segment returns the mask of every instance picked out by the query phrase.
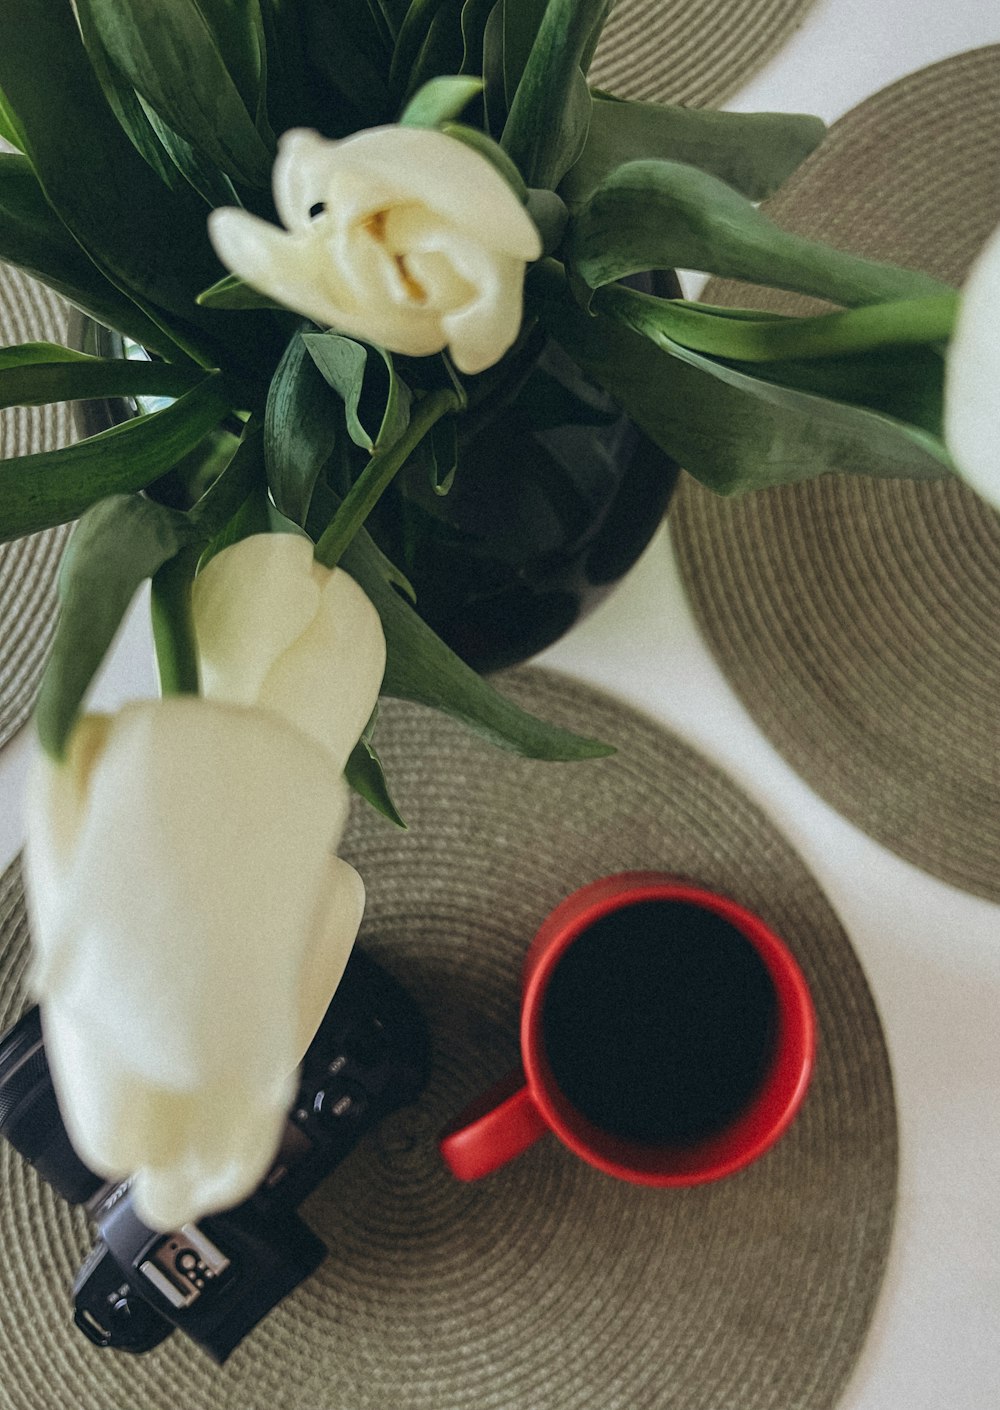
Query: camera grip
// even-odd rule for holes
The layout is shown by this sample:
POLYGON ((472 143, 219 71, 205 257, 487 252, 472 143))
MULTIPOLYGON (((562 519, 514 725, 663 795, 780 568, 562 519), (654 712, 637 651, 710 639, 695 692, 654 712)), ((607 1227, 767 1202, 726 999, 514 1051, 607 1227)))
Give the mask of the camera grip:
POLYGON ((463 1181, 472 1181, 491 1173, 524 1152, 540 1137, 548 1132, 549 1128, 526 1085, 523 1070, 515 1069, 469 1105, 442 1131, 438 1141, 439 1151, 452 1174, 463 1181))

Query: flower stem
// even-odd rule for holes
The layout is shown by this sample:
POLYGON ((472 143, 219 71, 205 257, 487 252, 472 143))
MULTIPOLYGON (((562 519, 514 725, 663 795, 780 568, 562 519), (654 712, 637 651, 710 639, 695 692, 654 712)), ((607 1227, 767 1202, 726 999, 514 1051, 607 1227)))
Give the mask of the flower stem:
POLYGON ((460 398, 454 390, 440 389, 429 393, 417 403, 407 427, 400 437, 384 450, 375 453, 362 473, 344 498, 334 517, 315 546, 315 559, 328 568, 334 567, 390 482, 431 427, 444 415, 459 408, 460 398))
POLYGON ((163 565, 152 578, 151 615, 154 642, 161 692, 163 696, 199 692, 199 678, 196 643, 191 604, 191 587, 202 546, 197 545, 183 550, 163 565))

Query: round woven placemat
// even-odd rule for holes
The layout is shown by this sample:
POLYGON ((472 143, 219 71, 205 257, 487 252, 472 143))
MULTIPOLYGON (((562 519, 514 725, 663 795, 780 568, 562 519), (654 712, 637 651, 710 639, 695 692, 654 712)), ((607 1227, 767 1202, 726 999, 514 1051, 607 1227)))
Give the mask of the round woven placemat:
MULTIPOLYGON (((702 633, 750 713, 796 770, 837 810, 899 855, 961 888, 1000 902, 1000 516, 956 479, 921 484, 844 476, 719 499, 685 476, 668 516, 681 574, 702 633)), ((768 207, 782 225, 871 256, 890 258, 957 283, 1000 215, 1000 46, 962 54, 910 76, 859 106, 834 126, 826 142, 768 207)), ((807 302, 717 281, 706 288, 706 301, 749 304, 779 311, 805 311, 807 302)))
MULTIPOLYGON (((66 1286, 90 1241, 81 1219, 64 1208, 8 1148, 0 1152, 0 1349, 2 1410, 44 1410, 72 1403, 84 1410, 271 1410, 722 1410, 826 1410, 835 1403, 862 1345, 880 1283, 892 1225, 898 1149, 890 1069, 876 1013, 859 964, 831 909, 793 851, 752 803, 714 767, 659 727, 596 692, 545 672, 524 669, 499 680, 527 708, 618 745, 615 758, 577 765, 541 765, 492 750, 440 715, 389 701, 379 725, 379 745, 409 830, 403 834, 367 810, 355 811, 344 850, 366 877, 369 898, 362 943, 409 987, 428 1015, 433 1043, 433 1075, 421 1102, 384 1122, 303 1206, 303 1214, 332 1249, 329 1260, 255 1331, 220 1371, 177 1333, 153 1353, 133 1360, 93 1350, 69 1327, 66 1286), (790 1133, 757 1164, 718 1184, 675 1192, 618 1183, 585 1165, 548 1137, 514 1165, 473 1186, 452 1180, 436 1155, 435 1135, 447 1119, 515 1062, 520 960, 536 926, 566 892, 602 874, 631 867, 669 869, 725 891, 762 914, 792 945, 811 983, 819 1018, 820 1048, 814 1084, 790 1133)), ((10 872, 0 893, 0 1020, 8 1024, 18 1009, 25 931, 18 875, 10 872)))
MULTIPOLYGON (((34 704, 47 650, 55 627, 57 569, 71 526, 59 527, 0 545, 0 748, 26 720, 34 704)), ((32 341, 64 342, 68 305, 46 287, 0 262, 0 346, 32 341)), ((0 411, 0 460, 66 445, 73 439, 69 407, 60 404, 34 408, 11 408, 0 411)))
POLYGON ((675 103, 696 107, 719 104, 741 87, 791 36, 804 19, 815 0, 620 0, 601 38, 589 76, 592 83, 627 99, 675 103))

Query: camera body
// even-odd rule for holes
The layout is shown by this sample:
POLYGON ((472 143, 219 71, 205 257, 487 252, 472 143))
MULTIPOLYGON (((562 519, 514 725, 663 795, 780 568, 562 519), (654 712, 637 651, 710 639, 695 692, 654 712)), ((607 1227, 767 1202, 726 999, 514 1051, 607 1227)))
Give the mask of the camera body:
POLYGON ((317 1268, 328 1250, 296 1213, 298 1205, 384 1116, 415 1099, 426 1081, 430 1057, 425 1022, 411 997, 390 975, 356 947, 336 992, 303 1060, 297 1098, 287 1120, 281 1147, 265 1179, 250 1198, 237 1207, 165 1234, 151 1230, 135 1215, 129 1180, 108 1184, 78 1159, 60 1118, 45 1056, 38 1009, 32 1009, 0 1039, 0 1133, 71 1203, 84 1204, 100 1238, 78 1273, 73 1289, 75 1323, 93 1344, 138 1353, 160 1344, 175 1327, 181 1328, 220 1364, 265 1314, 317 1268))

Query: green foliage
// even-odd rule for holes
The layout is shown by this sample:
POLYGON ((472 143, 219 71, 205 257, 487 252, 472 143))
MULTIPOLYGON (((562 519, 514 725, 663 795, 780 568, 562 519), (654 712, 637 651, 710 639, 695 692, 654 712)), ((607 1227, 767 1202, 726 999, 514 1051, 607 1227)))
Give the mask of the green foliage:
POLYGON ((136 495, 112 495, 87 511, 73 532, 62 565, 59 587, 61 610, 38 701, 36 722, 41 745, 54 757, 60 759, 86 693, 140 585, 182 550, 192 539, 191 525, 184 515, 136 495))
POLYGON ((337 427, 333 409, 334 398, 317 369, 302 336, 297 332, 289 342, 272 380, 267 397, 264 426, 264 454, 268 485, 277 508, 295 523, 304 524, 315 485, 325 464, 333 450, 337 427))
POLYGON ((0 407, 41 405, 54 402, 135 395, 177 397, 192 389, 203 378, 195 369, 156 361, 98 358, 48 342, 0 348, 0 407))
MULTIPOLYGON (((541 759, 584 759, 609 751, 525 715, 460 661, 418 617, 410 585, 364 528, 373 506, 405 465, 430 504, 462 475, 462 450, 512 404, 537 430, 568 416, 565 389, 532 364, 544 331, 668 453, 721 494, 836 472, 936 477, 950 468, 940 436, 944 346, 955 318, 956 294, 919 273, 860 258, 781 230, 757 208, 822 141, 823 123, 805 115, 720 113, 619 100, 591 90, 584 78, 612 0, 73 0, 5 0, 0 49, 0 132, 19 152, 0 155, 0 255, 154 357, 88 356, 50 343, 0 349, 0 407, 104 397, 170 397, 168 406, 73 446, 0 464, 0 539, 82 516, 65 562, 63 609, 39 711, 44 746, 58 756, 94 674, 139 583, 151 577, 156 642, 166 690, 197 688, 188 599, 195 566, 249 532, 307 531, 323 564, 344 563, 382 614, 389 654, 384 692, 447 711, 498 744, 541 759), (275 135, 301 125, 335 138, 392 121, 437 129, 468 145, 498 169, 541 232, 547 257, 527 274, 525 327, 506 358, 477 377, 458 377, 444 353, 412 359, 309 325, 221 269, 206 234, 208 208, 239 205, 269 220, 275 135), (640 271, 684 267, 820 297, 847 310, 796 319, 648 297, 619 282, 640 271)), ((373 741, 375 716, 347 765, 353 787, 399 824, 373 741)), ((536 511, 522 494, 521 525, 536 511)))
POLYGON ((827 128, 821 119, 805 115, 774 113, 742 114, 647 103, 614 101, 595 96, 587 140, 578 161, 567 173, 559 190, 567 201, 583 201, 620 165, 638 159, 653 158, 690 164, 728 183, 753 201, 763 200, 775 191, 822 140, 827 128))
POLYGON ((0 463, 0 542, 72 520, 104 496, 139 491, 167 473, 181 457, 191 452, 228 411, 230 403, 224 379, 217 375, 207 377, 173 404, 157 412, 140 417, 62 449, 23 455, 0 463))
POLYGON ((382 693, 441 710, 457 719, 494 744, 534 759, 572 761, 604 756, 614 751, 608 746, 532 717, 503 696, 452 652, 385 580, 372 559, 367 536, 357 535, 343 555, 341 565, 358 581, 379 612, 387 642, 387 664, 382 693))
POLYGON ((747 370, 697 353, 661 336, 655 341, 602 314, 590 315, 577 306, 559 277, 544 280, 534 305, 545 327, 620 404, 653 441, 669 451, 693 476, 718 493, 727 494, 795 481, 831 472, 936 479, 947 472, 948 458, 940 441, 920 428, 873 410, 771 382, 747 370))
POLYGON ((237 183, 266 188, 274 155, 273 136, 267 126, 262 89, 263 29, 258 0, 77 0, 77 5, 115 69, 172 131, 237 183))
POLYGON ((611 9, 610 0, 549 0, 524 65, 503 132, 502 145, 519 167, 528 186, 555 188, 583 151, 590 123, 591 99, 581 66, 590 51, 592 42, 611 9))
POLYGON ((592 290, 638 272, 654 269, 683 268, 799 292, 849 306, 940 293, 948 287, 922 273, 859 257, 780 229, 745 196, 710 174, 677 162, 645 160, 625 163, 605 179, 577 215, 567 241, 567 255, 573 271, 592 290))
POLYGON ((373 736, 378 717, 377 706, 351 754, 345 767, 345 776, 349 785, 378 811, 397 826, 406 829, 406 824, 393 802, 383 768, 373 741, 373 736))

